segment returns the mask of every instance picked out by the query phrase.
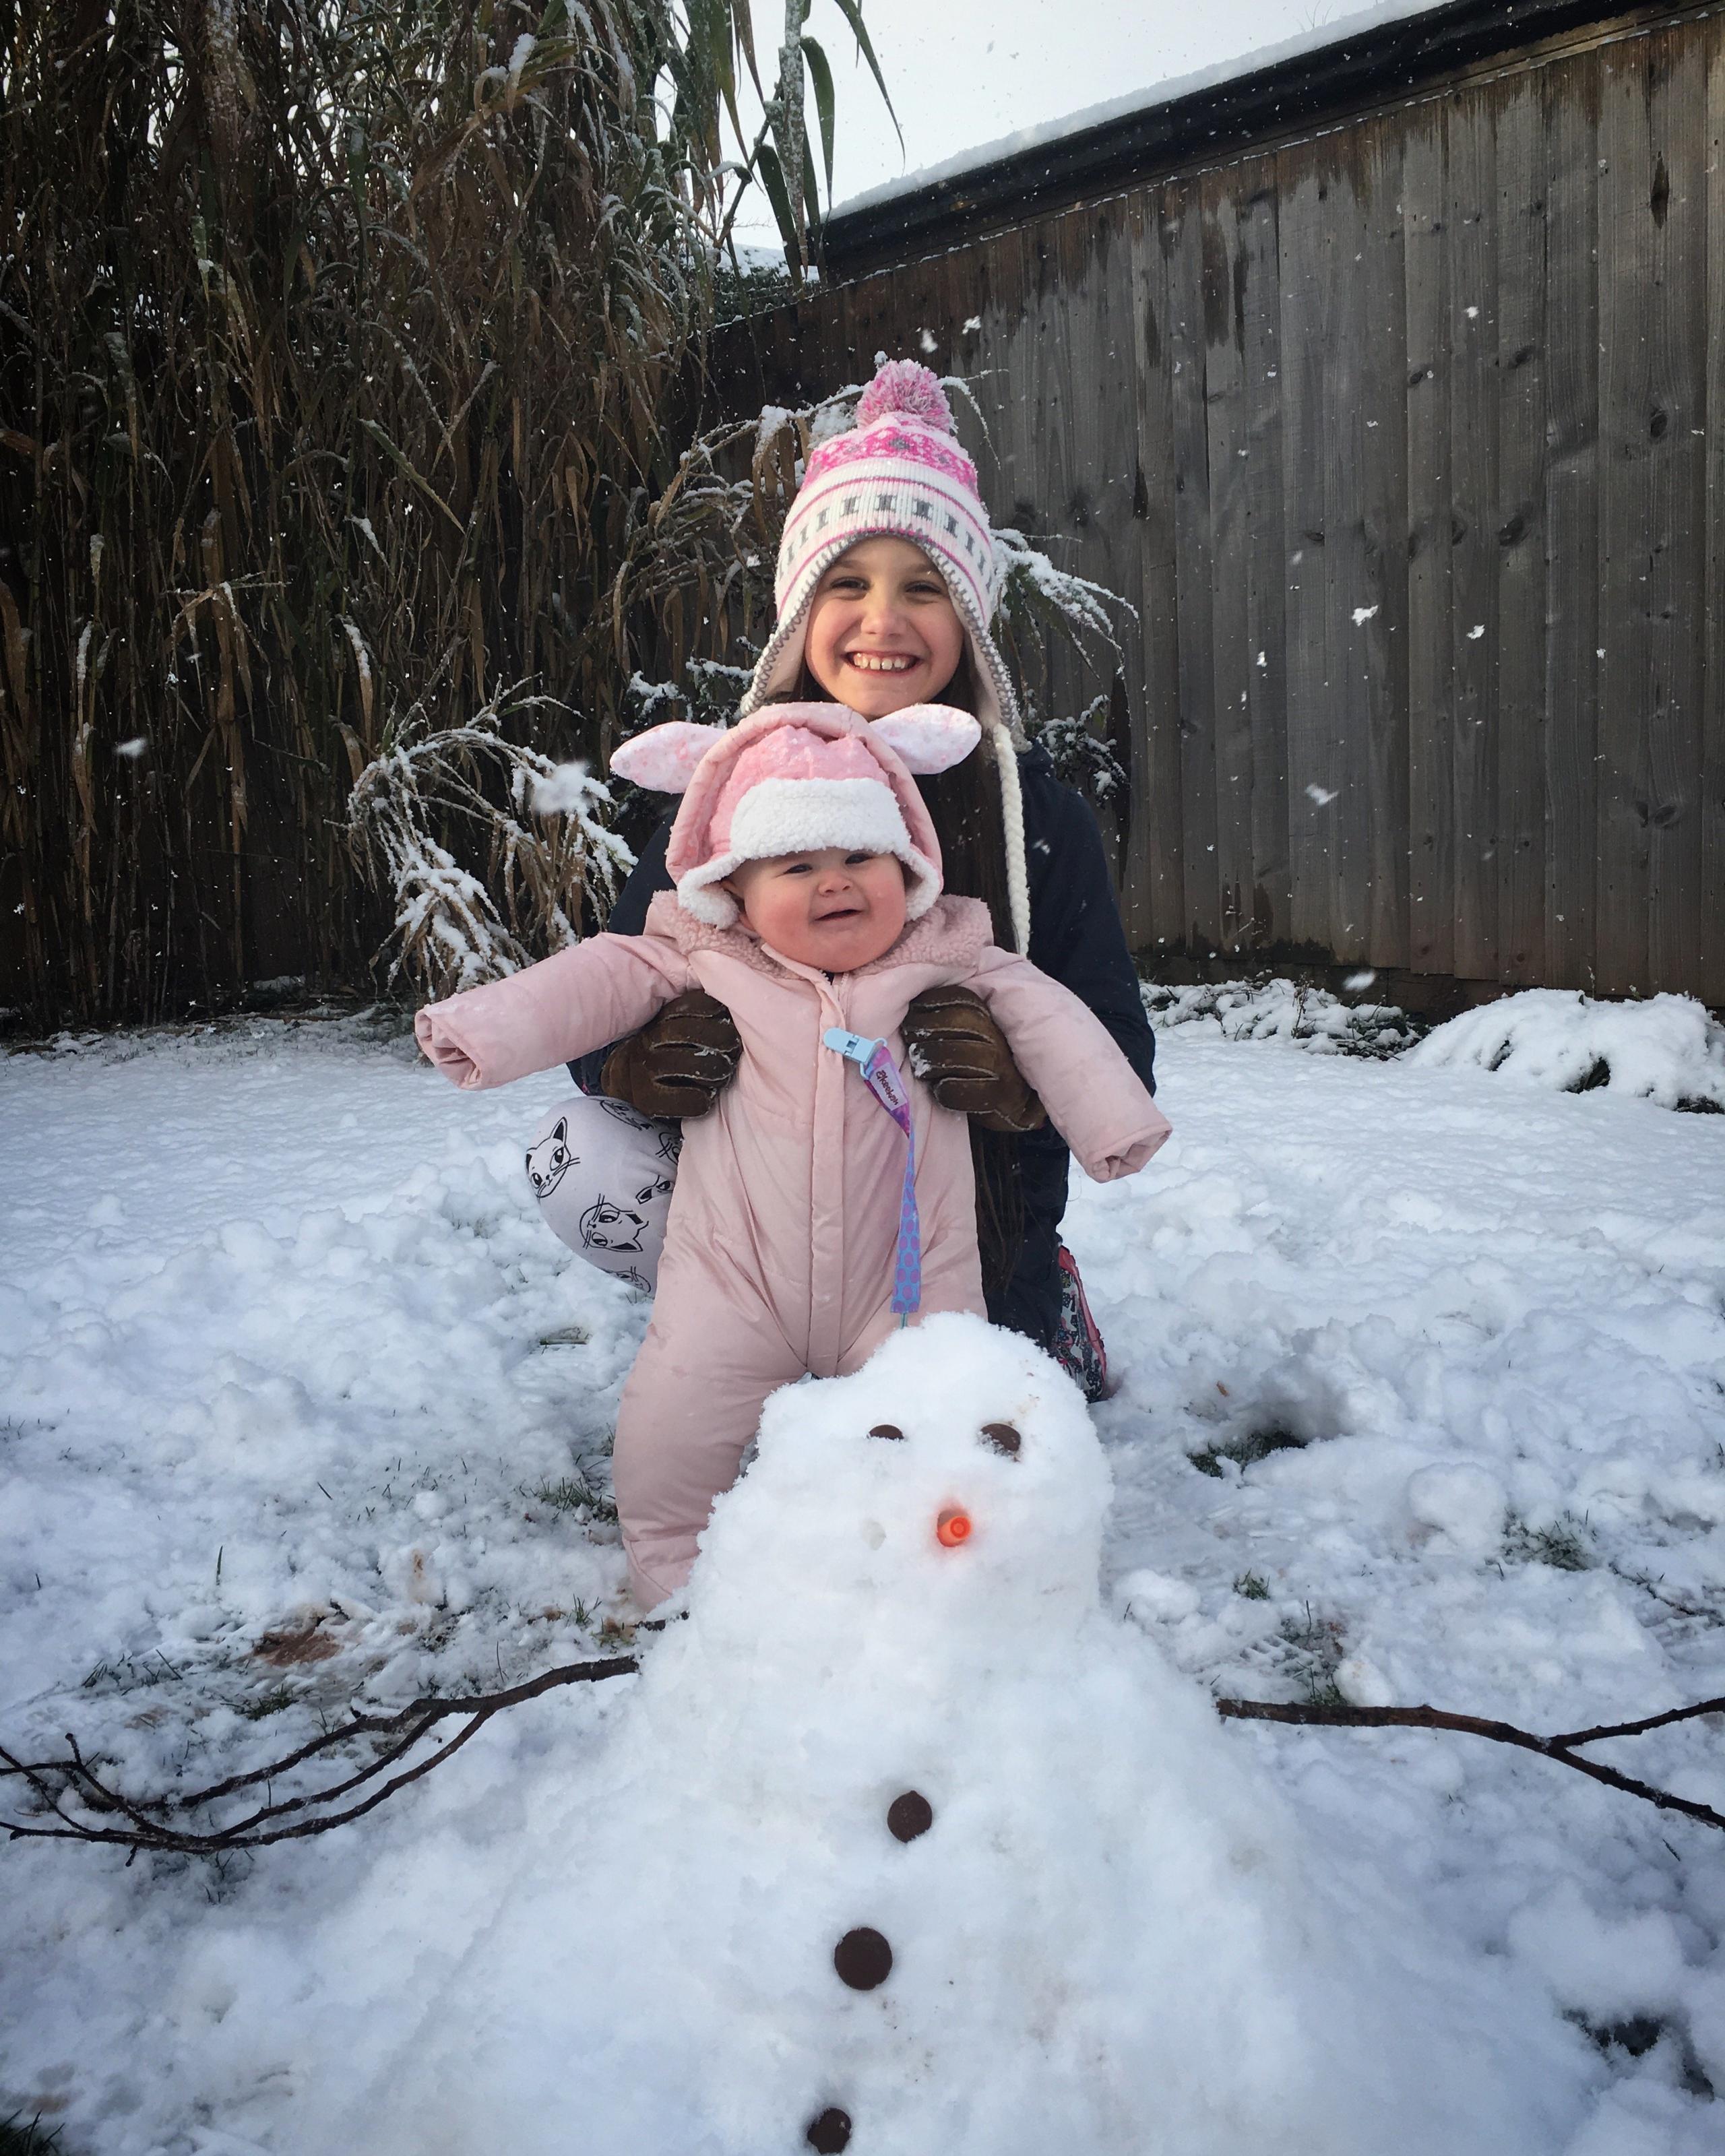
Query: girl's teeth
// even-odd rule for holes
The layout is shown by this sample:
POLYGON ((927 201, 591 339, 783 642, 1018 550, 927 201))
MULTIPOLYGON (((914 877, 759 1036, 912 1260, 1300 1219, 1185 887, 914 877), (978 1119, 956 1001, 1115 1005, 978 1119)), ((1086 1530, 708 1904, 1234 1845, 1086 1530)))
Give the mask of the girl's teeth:
POLYGON ((861 654, 851 654, 851 662, 865 670, 895 672, 907 670, 916 662, 908 658, 900 659, 879 658, 861 654))

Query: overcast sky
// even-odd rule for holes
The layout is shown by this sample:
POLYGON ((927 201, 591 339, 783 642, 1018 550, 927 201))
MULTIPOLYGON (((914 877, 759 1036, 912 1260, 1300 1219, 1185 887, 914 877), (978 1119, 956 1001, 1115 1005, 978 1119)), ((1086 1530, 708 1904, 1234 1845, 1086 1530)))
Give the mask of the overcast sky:
MULTIPOLYGON (((904 133, 903 151, 866 69, 854 64, 855 42, 835 0, 814 0, 807 29, 822 43, 834 67, 837 111, 834 198, 837 201, 1001 137, 1358 16, 1371 0, 864 0, 862 9, 904 133)), ((753 0, 757 54, 764 74, 773 65, 783 19, 778 0, 753 0)), ((769 214, 755 214, 745 236, 770 244, 775 237, 769 214)), ((1394 13, 1414 12, 1421 0, 1392 0, 1394 13)))

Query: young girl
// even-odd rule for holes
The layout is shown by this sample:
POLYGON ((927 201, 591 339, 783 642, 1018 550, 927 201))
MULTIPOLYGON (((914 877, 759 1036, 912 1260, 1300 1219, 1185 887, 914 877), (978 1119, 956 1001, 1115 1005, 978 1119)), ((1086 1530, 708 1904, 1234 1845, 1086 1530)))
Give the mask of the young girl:
MULTIPOLYGON (((787 695, 834 701, 873 721, 934 698, 972 711, 983 728, 983 753, 918 785, 944 854, 946 888, 988 905, 997 943, 1027 954, 1097 1016, 1146 1086, 1153 1089, 1153 1050, 1094 817, 1081 796, 1059 782, 1045 751, 1026 744, 1009 676, 988 629, 999 594, 1001 569, 972 464, 957 444, 945 397, 929 370, 904 361, 883 365, 859 406, 856 426, 814 449, 784 531, 777 570, 778 624, 757 668, 745 713, 787 695)), ((644 1033, 586 1060, 573 1073, 585 1090, 547 1115, 526 1163, 547 1223, 579 1255, 650 1286, 675 1168, 680 1122, 703 1115, 737 1068, 737 1037, 722 1008, 700 996, 675 1002, 644 1033)), ((1106 1380, 1103 1352, 1059 1229, 1066 1200, 1068 1149, 1042 1119, 987 1011, 958 990, 942 989, 913 1004, 904 1032, 911 1058, 942 1106, 971 1113, 988 1315, 1055 1352, 1093 1399, 1106 1380)), ((639 933, 654 895, 668 888, 665 826, 648 845, 609 918, 612 933, 639 933)))
POLYGON ((683 1584, 714 1496, 731 1484, 768 1393, 805 1373, 826 1377, 853 1371, 906 1316, 984 1307, 965 1122, 872 1050, 898 1055, 906 1008, 920 992, 960 983, 979 996, 1086 1170, 1100 1181, 1136 1172, 1166 1137, 1168 1127, 1123 1055, 1085 1007, 1028 963, 993 946, 985 906, 941 894, 940 847, 907 764, 935 772, 968 752, 980 732, 974 719, 951 711, 913 710, 872 725, 842 706, 824 704, 771 707, 727 731, 676 725, 656 729, 619 751, 613 768, 666 791, 689 784, 666 849, 675 894, 655 898, 641 936, 600 935, 511 978, 427 1007, 415 1022, 422 1047, 448 1075, 466 1087, 503 1084, 635 1030, 674 996, 699 988, 731 1011, 742 1045, 737 1080, 685 1135, 649 1330, 619 1403, 614 1485, 636 1600, 650 1609, 683 1584))

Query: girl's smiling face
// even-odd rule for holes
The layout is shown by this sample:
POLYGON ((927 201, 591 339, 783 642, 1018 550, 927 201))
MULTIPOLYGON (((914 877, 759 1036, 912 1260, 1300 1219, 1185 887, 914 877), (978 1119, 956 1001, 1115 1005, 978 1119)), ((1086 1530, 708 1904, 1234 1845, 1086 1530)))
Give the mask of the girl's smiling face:
POLYGON ((943 579, 921 550, 901 537, 880 536, 858 542, 827 567, 816 587, 806 631, 805 661, 818 682, 839 702, 871 721, 916 704, 938 701, 957 670, 964 646, 964 629, 943 579))

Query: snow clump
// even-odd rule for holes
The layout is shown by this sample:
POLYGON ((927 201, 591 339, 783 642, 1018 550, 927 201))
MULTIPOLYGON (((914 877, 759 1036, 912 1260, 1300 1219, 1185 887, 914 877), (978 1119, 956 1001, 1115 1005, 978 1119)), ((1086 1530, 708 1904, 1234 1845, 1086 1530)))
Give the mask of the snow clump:
POLYGON ((1157 983, 1142 983, 1142 999, 1152 1024, 1157 1030, 1195 1024, 1214 1027, 1226 1040, 1276 1040, 1317 1053, 1384 1059, 1401 1055, 1417 1038, 1417 1023, 1394 1004, 1345 1003, 1328 992, 1280 978, 1178 986, 1157 983))
POLYGON ((1696 998, 1668 993, 1632 1002, 1596 1001, 1579 992, 1535 988, 1523 991, 1461 1014, 1432 1031, 1409 1055, 1410 1066, 1427 1068, 1474 1064, 1529 1085, 1570 1092, 1603 1089, 1645 1098, 1666 1108, 1725 1111, 1725 1029, 1696 998))

